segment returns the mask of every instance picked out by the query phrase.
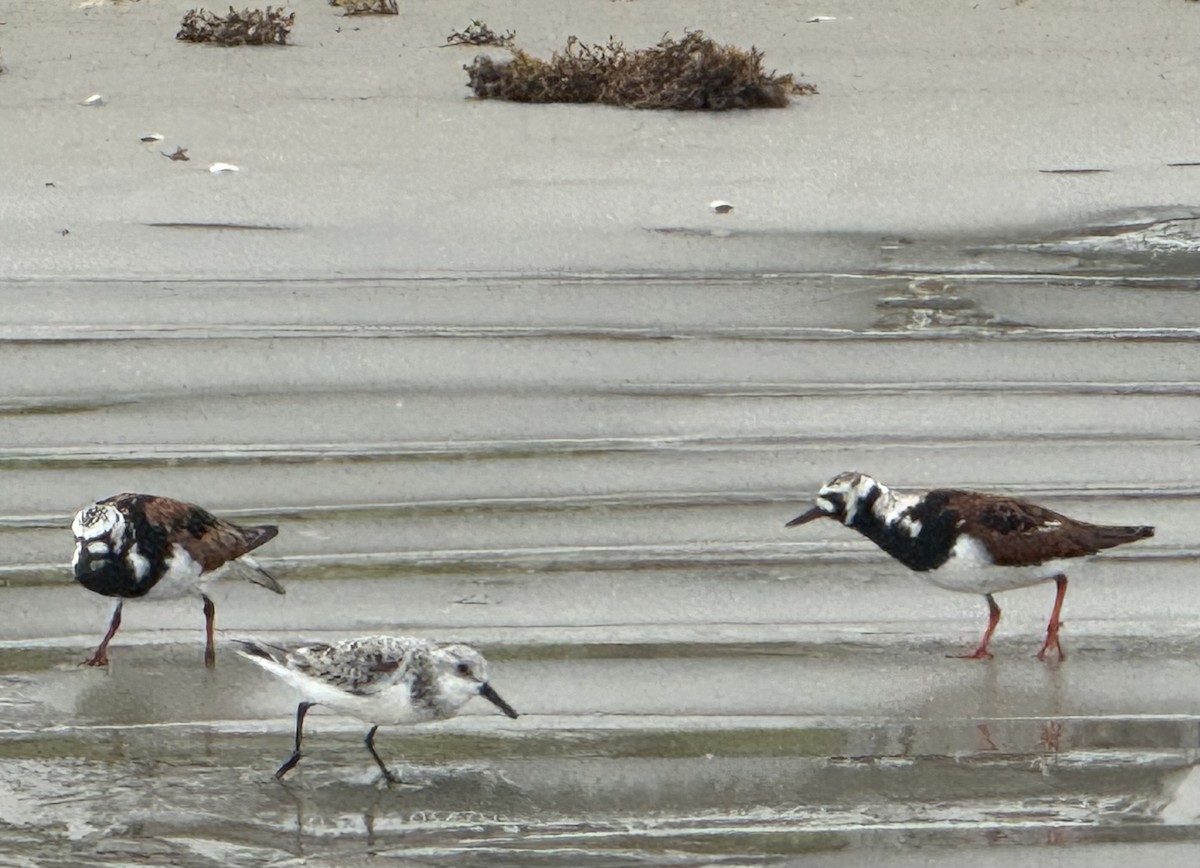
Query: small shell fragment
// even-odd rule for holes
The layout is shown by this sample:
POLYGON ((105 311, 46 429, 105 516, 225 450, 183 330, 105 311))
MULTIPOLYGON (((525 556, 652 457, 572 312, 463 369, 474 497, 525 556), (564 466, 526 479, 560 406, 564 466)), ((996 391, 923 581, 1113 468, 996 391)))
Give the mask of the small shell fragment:
POLYGON ((710 207, 713 212, 717 214, 728 214, 734 210, 733 204, 724 200, 715 200, 710 203, 710 207))
POLYGON ((106 103, 106 98, 102 95, 97 93, 91 95, 81 102, 80 105, 91 107, 101 106, 106 103))
POLYGON ((838 20, 833 16, 814 16, 806 21, 806 23, 820 23, 826 21, 831 21, 838 20))
POLYGON ((140 141, 144 143, 157 143, 163 141, 164 137, 161 133, 147 133, 140 136, 140 141))
POLYGON ((221 162, 217 162, 210 165, 209 170, 213 175, 229 172, 236 172, 240 171, 239 167, 229 163, 221 162))

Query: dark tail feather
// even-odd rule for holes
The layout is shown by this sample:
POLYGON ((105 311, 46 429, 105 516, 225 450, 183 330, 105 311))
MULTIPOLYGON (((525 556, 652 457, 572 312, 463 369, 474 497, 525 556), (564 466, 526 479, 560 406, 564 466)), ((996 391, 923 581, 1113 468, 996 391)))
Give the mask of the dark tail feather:
POLYGON ((281 658, 286 656, 286 649, 250 640, 235 639, 234 642, 241 647, 242 653, 276 662, 282 662, 281 658))
POLYGON ((237 528, 241 531, 246 547, 246 552, 252 551, 262 545, 274 538, 278 532, 278 526, 265 525, 264 526, 246 527, 241 527, 237 528))
POLYGON ((275 577, 256 563, 252 563, 252 572, 248 575, 248 579, 253 583, 281 595, 286 593, 284 588, 275 577))
POLYGON ((263 568, 251 556, 245 555, 226 564, 224 576, 244 579, 281 595, 287 592, 275 577, 263 568))
POLYGON ((1148 538, 1153 537, 1155 529, 1151 526, 1103 526, 1098 528, 1098 548, 1107 548, 1148 538))
MULTIPOLYGON (((271 525, 238 528, 243 537, 245 548, 244 554, 254 550, 274 538, 278 532, 278 527, 271 525)), ((285 590, 277 579, 256 563, 250 558, 245 558, 240 562, 251 569, 245 577, 252 582, 279 594, 284 594, 285 590)))

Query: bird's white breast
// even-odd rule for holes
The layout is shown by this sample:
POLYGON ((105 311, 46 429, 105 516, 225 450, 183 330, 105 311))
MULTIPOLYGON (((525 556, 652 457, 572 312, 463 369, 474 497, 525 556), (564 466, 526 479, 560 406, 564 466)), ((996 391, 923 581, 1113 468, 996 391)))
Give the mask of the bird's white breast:
POLYGON ((1033 585, 1047 581, 1064 572, 1065 564, 1061 561, 1053 561, 1031 566, 997 566, 984 546, 978 539, 963 533, 958 537, 949 559, 939 568, 922 574, 933 584, 944 589, 966 593, 984 594, 1000 592, 1033 585))
MULTIPOLYGON (((166 571, 145 596, 146 600, 169 600, 194 596, 202 591, 201 566, 178 546, 173 546, 166 563, 166 571)), ((150 570, 149 562, 134 545, 127 554, 132 563, 139 578, 145 576, 150 570)))
POLYGON ((358 701, 348 706, 329 702, 330 707, 336 708, 363 720, 380 725, 415 724, 430 721, 438 718, 434 707, 423 705, 412 705, 407 685, 397 685, 373 695, 365 697, 346 697, 358 701))

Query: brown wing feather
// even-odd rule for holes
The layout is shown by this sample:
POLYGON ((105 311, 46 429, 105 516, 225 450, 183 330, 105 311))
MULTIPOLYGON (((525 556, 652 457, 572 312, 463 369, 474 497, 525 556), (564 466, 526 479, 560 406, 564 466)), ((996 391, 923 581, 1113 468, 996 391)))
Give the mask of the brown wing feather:
POLYGON ((242 527, 218 518, 200 507, 166 497, 129 493, 124 493, 105 500, 130 514, 163 528, 167 541, 182 546, 206 573, 248 553, 276 536, 278 529, 273 525, 242 527))
POLYGON ((945 491, 946 505, 959 514, 959 530, 980 540, 996 564, 1002 566, 1029 565, 1093 554, 1101 550, 1153 536, 1154 528, 1145 526, 1103 526, 1077 520, 1024 500, 998 495, 961 491, 945 491))

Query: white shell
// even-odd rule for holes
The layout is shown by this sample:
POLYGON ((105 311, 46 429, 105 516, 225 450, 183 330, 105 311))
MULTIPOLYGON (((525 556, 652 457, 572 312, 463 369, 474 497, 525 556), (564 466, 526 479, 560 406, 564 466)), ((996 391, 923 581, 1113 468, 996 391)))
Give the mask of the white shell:
POLYGON ((229 163, 221 162, 217 162, 210 165, 209 170, 213 175, 228 172, 236 172, 240 171, 239 167, 229 163))
POLYGON ((88 97, 79 104, 91 107, 104 105, 106 101, 105 97, 97 93, 88 97))
POLYGON ((724 200, 715 200, 710 203, 710 207, 713 212, 719 214, 728 214, 734 210, 733 204, 724 200))
POLYGON ((155 143, 163 141, 164 137, 162 134, 156 133, 147 133, 140 136, 140 141, 144 143, 155 143))
POLYGON ((818 23, 826 21, 831 21, 838 20, 833 16, 814 16, 806 21, 806 23, 818 23))

